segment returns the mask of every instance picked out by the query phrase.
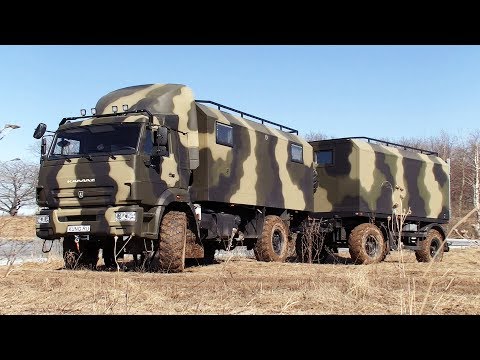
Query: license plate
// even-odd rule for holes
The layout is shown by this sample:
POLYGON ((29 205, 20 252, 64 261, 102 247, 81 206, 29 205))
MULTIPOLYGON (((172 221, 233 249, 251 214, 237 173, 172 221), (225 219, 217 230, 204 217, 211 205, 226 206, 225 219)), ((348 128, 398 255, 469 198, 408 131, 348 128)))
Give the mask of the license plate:
POLYGON ((75 233, 76 232, 89 232, 90 230, 90 225, 69 225, 67 228, 67 232, 75 233))

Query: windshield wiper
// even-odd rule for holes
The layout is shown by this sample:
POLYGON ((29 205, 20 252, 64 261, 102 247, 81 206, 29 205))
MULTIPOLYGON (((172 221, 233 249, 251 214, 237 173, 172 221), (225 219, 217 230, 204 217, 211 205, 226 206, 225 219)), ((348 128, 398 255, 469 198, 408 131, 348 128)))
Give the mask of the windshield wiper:
POLYGON ((71 161, 71 159, 67 156, 69 155, 61 154, 53 154, 55 155, 51 155, 48 160, 57 160, 59 159, 57 158, 62 158, 68 162, 69 164, 71 161), (54 159, 55 156, 57 159, 54 159))
POLYGON ((113 158, 111 159, 116 160, 116 157, 112 154, 114 153, 110 152, 108 154, 110 158, 113 158))

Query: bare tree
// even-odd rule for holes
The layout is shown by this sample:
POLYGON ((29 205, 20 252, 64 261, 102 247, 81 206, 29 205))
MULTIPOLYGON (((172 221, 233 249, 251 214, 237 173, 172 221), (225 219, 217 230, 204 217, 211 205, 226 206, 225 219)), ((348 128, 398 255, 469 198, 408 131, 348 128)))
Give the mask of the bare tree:
POLYGON ((443 130, 442 130, 438 136, 434 136, 429 138, 427 143, 430 151, 432 150, 438 153, 440 157, 446 161, 447 159, 451 159, 455 150, 456 145, 458 142, 458 137, 450 134, 443 130))
POLYGON ((0 211, 7 212, 9 215, 14 216, 18 214, 19 209, 25 206, 34 204, 35 202, 36 183, 38 174, 38 166, 35 164, 27 163, 20 160, 18 161, 12 161, 0 162, 0 211))
MULTIPOLYGON (((41 144, 42 140, 40 138, 39 140, 35 140, 35 142, 29 145, 27 148, 30 153, 34 155, 39 159, 40 159, 41 153, 41 144)), ((53 136, 47 135, 46 137, 45 135, 46 143, 46 151, 47 149, 47 152, 51 145, 53 138, 53 136)))
POLYGON ((30 153, 37 156, 39 158, 40 158, 41 152, 41 140, 35 140, 35 142, 30 144, 27 148, 30 153))
POLYGON ((331 139, 332 137, 325 134, 321 132, 311 131, 310 132, 304 135, 303 138, 304 138, 308 141, 316 141, 320 140, 331 139))
POLYGON ((473 226, 474 230, 476 233, 477 238, 480 237, 480 130, 477 130, 470 133, 468 140, 468 146, 469 154, 467 158, 467 164, 469 172, 469 176, 466 177, 467 183, 472 186, 473 194, 473 207, 477 209, 476 214, 476 218, 477 222, 473 226))
POLYGON ((463 216, 464 209, 471 208, 465 205, 473 203, 473 186, 471 183, 471 175, 472 175, 470 163, 470 147, 465 139, 461 138, 456 143, 452 150, 450 167, 451 177, 451 196, 452 208, 458 210, 454 213, 458 216, 463 216))

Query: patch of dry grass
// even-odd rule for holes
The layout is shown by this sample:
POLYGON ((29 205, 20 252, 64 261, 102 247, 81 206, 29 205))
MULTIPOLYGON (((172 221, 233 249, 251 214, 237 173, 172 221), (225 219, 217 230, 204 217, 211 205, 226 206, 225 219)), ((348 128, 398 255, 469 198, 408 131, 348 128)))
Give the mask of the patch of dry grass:
POLYGON ((433 264, 417 263, 412 252, 404 252, 404 264, 399 263, 399 253, 390 254, 384 263, 369 265, 350 265, 348 256, 335 258, 336 264, 264 263, 249 259, 230 258, 215 265, 190 267, 180 274, 141 273, 135 272, 108 272, 84 270, 69 271, 61 270, 62 262, 56 261, 40 264, 27 263, 13 266, 7 275, 7 267, 0 267, 0 314, 480 314, 480 249, 451 250, 444 255, 443 262, 433 264))
POLYGON ((0 238, 12 240, 31 240, 36 238, 35 225, 35 217, 31 216, 17 216, 13 217, 9 216, 0 216, 0 238))

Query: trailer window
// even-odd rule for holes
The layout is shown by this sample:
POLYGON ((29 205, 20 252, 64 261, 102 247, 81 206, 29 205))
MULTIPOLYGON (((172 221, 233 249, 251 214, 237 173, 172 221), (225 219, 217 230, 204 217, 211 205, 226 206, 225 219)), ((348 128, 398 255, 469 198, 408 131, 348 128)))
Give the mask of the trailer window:
POLYGON ((317 164, 320 165, 332 165, 333 163, 333 150, 320 150, 315 152, 316 160, 317 164))
POLYGON ((301 145, 295 144, 291 144, 291 159, 294 163, 295 162, 303 163, 303 148, 301 145))
POLYGON ((220 144, 228 146, 233 147, 233 130, 231 126, 227 125, 217 122, 216 125, 216 140, 217 144, 220 144))

